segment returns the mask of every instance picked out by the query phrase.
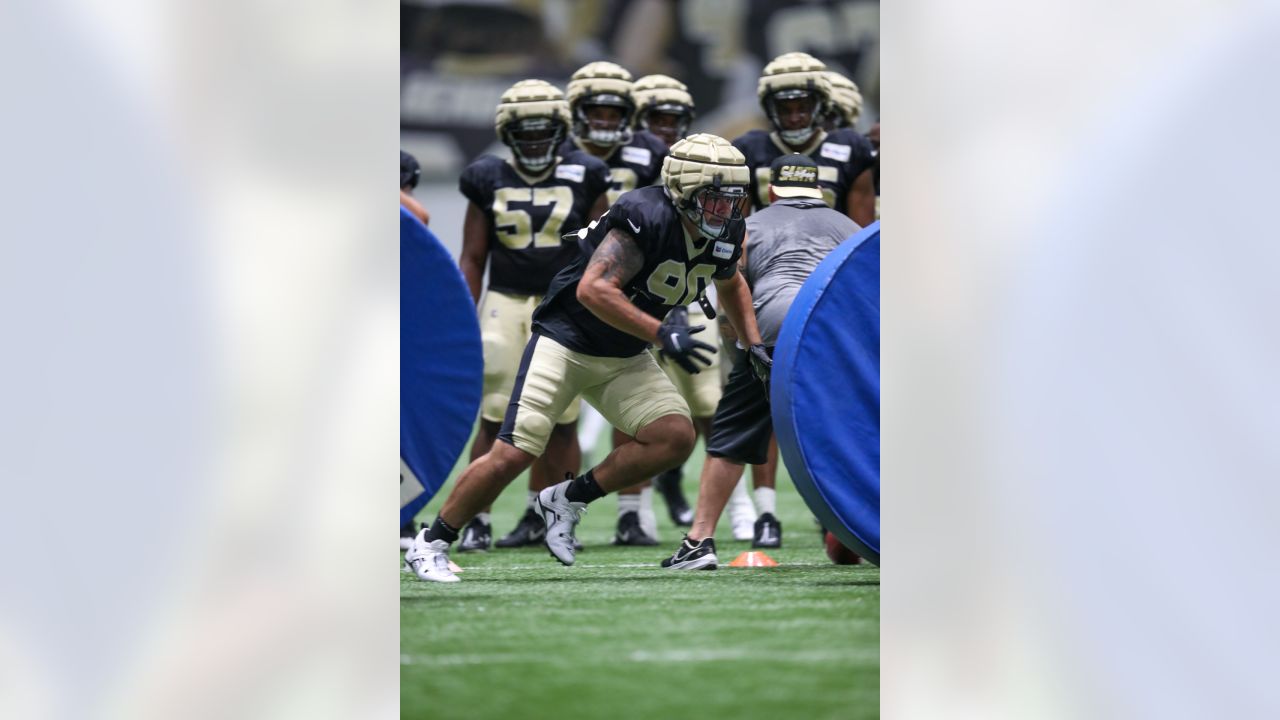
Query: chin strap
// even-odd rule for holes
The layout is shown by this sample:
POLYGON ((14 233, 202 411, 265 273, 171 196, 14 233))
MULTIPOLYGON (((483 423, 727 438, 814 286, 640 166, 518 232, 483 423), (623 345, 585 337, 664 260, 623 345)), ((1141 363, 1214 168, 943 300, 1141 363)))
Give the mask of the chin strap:
POLYGON ((705 295, 706 285, 703 277, 697 278, 698 287, 696 299, 708 319, 716 320, 717 314, 713 306, 705 295))

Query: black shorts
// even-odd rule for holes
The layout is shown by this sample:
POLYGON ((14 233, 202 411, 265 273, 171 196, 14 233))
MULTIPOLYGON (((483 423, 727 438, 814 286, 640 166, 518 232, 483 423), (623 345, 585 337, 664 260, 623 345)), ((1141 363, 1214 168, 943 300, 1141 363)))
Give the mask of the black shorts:
POLYGON ((706 445, 709 456, 725 458, 737 463, 761 465, 766 462, 768 448, 773 432, 770 403, 763 384, 755 377, 746 353, 742 354, 734 365, 713 418, 711 430, 706 445))

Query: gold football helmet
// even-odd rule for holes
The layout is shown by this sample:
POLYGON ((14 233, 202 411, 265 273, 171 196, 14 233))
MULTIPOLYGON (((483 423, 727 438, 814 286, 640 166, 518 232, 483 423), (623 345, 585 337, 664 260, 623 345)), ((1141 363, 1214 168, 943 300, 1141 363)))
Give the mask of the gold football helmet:
POLYGON ((692 122, 696 115, 694 102, 684 83, 665 75, 655 74, 640 78, 633 84, 633 96, 636 107, 635 127, 650 131, 666 142, 670 146, 686 135, 692 122), (674 117, 674 123, 661 120, 654 115, 668 115, 674 117))
POLYGON ((566 136, 571 120, 568 103, 559 89, 542 80, 531 79, 518 82, 502 94, 496 110, 495 129, 500 140, 510 147, 519 164, 530 172, 539 173, 553 163, 556 149, 566 136))
POLYGON ((743 154, 727 140, 711 134, 699 133, 679 141, 671 149, 662 166, 661 180, 677 209, 697 227, 700 234, 707 238, 719 240, 728 237, 733 224, 741 221, 748 195, 750 172, 743 154))
POLYGON ((567 87, 567 98, 572 118, 572 132, 579 139, 597 145, 607 147, 626 144, 632 138, 631 123, 636 110, 632 94, 632 76, 626 69, 614 63, 601 61, 587 64, 574 73, 567 87), (621 116, 617 123, 593 122, 588 116, 587 108, 595 106, 607 106, 619 108, 621 116))
POLYGON ((767 65, 758 83, 757 94, 763 108, 774 128, 786 143, 798 147, 809 141, 821 125, 831 99, 831 84, 827 77, 825 64, 806 53, 794 52, 780 55, 767 65), (779 111, 779 103, 802 100, 812 103, 807 111, 810 120, 803 127, 787 127, 779 111))

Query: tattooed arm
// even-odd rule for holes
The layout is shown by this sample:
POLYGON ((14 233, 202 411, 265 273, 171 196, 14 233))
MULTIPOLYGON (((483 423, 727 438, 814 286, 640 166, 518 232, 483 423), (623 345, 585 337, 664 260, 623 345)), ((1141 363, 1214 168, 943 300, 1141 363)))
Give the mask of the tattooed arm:
POLYGON ((629 233, 615 228, 608 233, 592 256, 577 289, 577 299, 601 320, 622 331, 649 342, 654 342, 661 322, 645 313, 629 301, 622 289, 644 266, 644 255, 629 233))

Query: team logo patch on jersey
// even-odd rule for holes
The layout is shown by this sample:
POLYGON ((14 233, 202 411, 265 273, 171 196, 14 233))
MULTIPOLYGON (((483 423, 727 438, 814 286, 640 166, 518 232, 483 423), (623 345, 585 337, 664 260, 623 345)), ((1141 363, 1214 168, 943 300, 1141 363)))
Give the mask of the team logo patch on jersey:
POLYGON ((583 182, 585 177, 585 166, 576 164, 558 165, 555 174, 555 178, 567 180, 574 182, 583 182))
POLYGON ((732 257, 734 246, 730 243, 720 241, 716 241, 712 254, 714 258, 721 259, 728 259, 732 257))
POLYGON ((621 158, 624 162, 646 166, 651 163, 652 154, 649 149, 629 146, 622 148, 621 158))
POLYGON ((849 145, 830 143, 824 143, 821 148, 820 152, 821 156, 841 162, 845 162, 849 160, 851 156, 851 148, 849 145))

